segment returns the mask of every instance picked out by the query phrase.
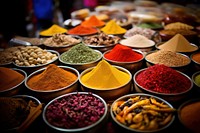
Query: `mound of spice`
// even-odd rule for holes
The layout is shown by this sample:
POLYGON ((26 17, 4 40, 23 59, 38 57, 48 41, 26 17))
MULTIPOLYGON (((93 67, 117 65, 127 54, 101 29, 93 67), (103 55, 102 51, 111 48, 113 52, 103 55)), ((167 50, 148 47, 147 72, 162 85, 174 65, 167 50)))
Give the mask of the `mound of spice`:
POLYGON ((200 108, 200 101, 195 101, 197 102, 193 102, 186 104, 188 105, 183 106, 181 110, 180 109, 180 114, 181 122, 189 129, 193 132, 195 133, 199 133, 200 131, 200 112, 199 114, 200 108))
POLYGON ((95 89, 100 90, 106 90, 116 88, 123 85, 127 84, 130 80, 131 78, 129 74, 120 70, 113 66, 108 63, 107 61, 103 60, 99 62, 96 67, 95 67, 89 72, 83 75, 82 74, 81 81, 85 86, 95 89))
POLYGON ((49 28, 45 30, 40 32, 39 34, 42 36, 51 36, 58 33, 66 33, 67 31, 68 30, 58 25, 55 24, 53 25, 49 28))
POLYGON ((190 30, 194 29, 194 27, 190 25, 180 22, 173 22, 175 23, 171 23, 164 26, 164 29, 167 30, 190 30))
POLYGON ((188 90, 191 86, 191 82, 190 81, 187 77, 175 70, 167 66, 161 64, 157 64, 147 68, 136 75, 135 79, 138 84, 144 88, 148 90, 161 93, 172 94, 184 92, 188 90))
POLYGON ((86 20, 81 23, 82 26, 89 27, 100 27, 106 24, 105 23, 105 22, 100 20, 94 15, 90 16, 92 17, 88 17, 90 18, 86 20))
POLYGON ((178 53, 170 51, 163 50, 160 50, 156 51, 146 55, 146 60, 154 64, 163 64, 170 67, 176 67, 188 65, 191 61, 190 62, 190 58, 185 55, 178 53))
POLYGON ((119 44, 117 44, 111 51, 105 54, 104 55, 105 58, 110 60, 122 62, 133 62, 141 60, 143 57, 144 56, 140 53, 133 50, 129 47, 119 44))
POLYGON ((87 46, 82 43, 81 43, 79 44, 78 44, 72 47, 67 51, 61 54, 60 57, 61 60, 66 63, 78 64, 79 63, 88 63, 96 61, 101 58, 101 54, 98 52, 87 46))
POLYGON ((141 48, 151 47, 155 45, 155 42, 142 35, 138 34, 137 34, 135 35, 134 35, 126 39, 121 40, 120 43, 123 45, 132 47, 141 48))
POLYGON ((199 86, 200 88, 200 74, 196 75, 198 76, 195 76, 194 80, 198 87, 199 86))
POLYGON ((0 67, 0 84, 1 88, 0 86, 0 91, 8 90, 9 89, 19 84, 24 80, 25 76, 18 72, 12 69, 4 67, 0 67))
POLYGON ((127 30, 124 28, 123 28, 117 24, 114 20, 110 20, 102 29, 101 27, 101 31, 102 31, 106 34, 114 34, 112 35, 119 34, 124 34, 127 30))
POLYGON ((180 34, 176 34, 176 35, 171 38, 171 39, 164 43, 158 46, 159 49, 161 49, 177 52, 192 52, 197 50, 198 48, 197 46, 193 45, 191 45, 191 44, 184 36, 180 34))
POLYGON ((96 28, 92 27, 87 27, 80 25, 76 26, 76 27, 69 30, 68 31, 67 33, 69 34, 76 35, 88 35, 97 33, 98 31, 96 28))
POLYGON ((61 128, 68 129, 73 129, 82 128, 93 124, 96 122, 104 115, 105 111, 105 107, 102 101, 101 100, 90 93, 86 94, 81 94, 77 93, 76 95, 75 93, 70 95, 65 96, 53 101, 47 108, 45 115, 48 122, 54 126, 61 128))
POLYGON ((69 71, 65 70, 64 69, 59 67, 54 64, 49 64, 46 69, 41 73, 33 76, 27 81, 27 84, 31 89, 36 90, 46 91, 50 90, 54 90, 62 88, 72 84, 73 83, 78 79, 77 75, 69 71))
POLYGON ((200 64, 200 52, 196 52, 198 53, 195 53, 191 56, 193 61, 194 61, 200 64))

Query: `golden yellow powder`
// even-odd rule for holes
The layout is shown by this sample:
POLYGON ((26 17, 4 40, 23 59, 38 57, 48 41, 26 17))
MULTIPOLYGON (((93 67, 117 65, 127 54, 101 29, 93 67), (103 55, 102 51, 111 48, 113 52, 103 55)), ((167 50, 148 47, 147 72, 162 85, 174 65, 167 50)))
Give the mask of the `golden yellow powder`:
POLYGON ((127 30, 118 25, 114 20, 110 20, 101 30, 102 31, 106 34, 124 34, 127 30))
POLYGON ((129 82, 131 77, 130 76, 128 73, 124 72, 109 64, 107 61, 103 60, 99 62, 96 67, 89 72, 81 76, 81 80, 84 85, 91 88, 99 90, 106 90, 118 87, 124 85, 129 82))
POLYGON ((167 50, 177 52, 192 52, 197 50, 199 48, 193 45, 191 45, 191 44, 184 36, 180 34, 176 34, 175 36, 166 42, 158 46, 159 49, 167 50))
POLYGON ((49 28, 45 30, 40 32, 40 35, 43 36, 51 36, 58 33, 66 33, 67 31, 67 29, 66 29, 55 24, 53 25, 49 28))

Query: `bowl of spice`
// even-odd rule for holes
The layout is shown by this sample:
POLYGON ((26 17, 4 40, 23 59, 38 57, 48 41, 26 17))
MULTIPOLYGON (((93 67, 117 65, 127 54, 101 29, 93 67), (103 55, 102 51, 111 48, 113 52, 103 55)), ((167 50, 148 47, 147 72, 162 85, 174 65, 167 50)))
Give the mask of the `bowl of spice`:
POLYGON ((175 103, 180 101, 187 97, 191 90, 193 86, 193 83, 190 77, 189 77, 185 74, 181 72, 171 68, 162 64, 156 64, 147 68, 142 69, 136 72, 133 77, 134 84, 136 92, 140 92, 152 94, 160 97, 168 101, 174 102, 175 103))
POLYGON ((71 67, 63 66, 58 66, 54 64, 49 64, 47 67, 40 69, 32 73, 26 78, 25 83, 26 88, 28 89, 30 93, 41 99, 42 101, 47 102, 60 95, 72 92, 77 90, 78 86, 78 82, 79 72, 75 69, 71 67))
POLYGON ((12 68, 0 67, 0 87, 1 85, 0 90, 0 96, 11 96, 19 94, 24 88, 24 83, 27 76, 27 73, 23 70, 16 68, 12 68))
POLYGON ((23 70, 29 74, 48 65, 52 63, 57 64, 58 62, 59 53, 58 52, 53 50, 49 50, 43 49, 37 46, 27 46, 25 47, 20 47, 20 49, 15 52, 13 56, 13 64, 18 68, 23 70))
POLYGON ((62 53, 66 51, 72 47, 73 46, 80 43, 82 41, 81 37, 77 36, 62 34, 54 34, 53 36, 46 39, 43 44, 46 46, 46 49, 54 50, 60 53, 62 53))
POLYGON ((132 75, 128 70, 124 68, 119 66, 115 66, 110 64, 105 60, 103 59, 94 67, 89 68, 85 70, 80 74, 79 81, 81 83, 81 87, 82 91, 86 91, 94 93, 100 96, 105 100, 109 102, 112 101, 121 96, 127 94, 131 91, 131 83, 132 75))
POLYGON ((117 37, 119 36, 108 35, 102 32, 100 32, 100 33, 96 35, 88 36, 83 37, 83 43, 91 48, 98 50, 102 52, 104 52, 111 49, 118 43, 121 38, 117 37))
POLYGON ((192 74, 192 80, 194 84, 194 88, 196 88, 199 93, 200 91, 200 71, 198 71, 192 74))
POLYGON ((190 67, 191 60, 188 56, 184 54, 171 51, 165 50, 154 50, 156 51, 151 51, 146 54, 145 58, 147 67, 150 66, 157 64, 163 64, 167 66, 180 71, 185 73, 186 72, 187 72, 189 67, 190 67))
POLYGON ((87 19, 82 22, 81 25, 87 27, 94 27, 99 28, 105 25, 105 22, 99 19, 94 15, 91 16, 87 19))
POLYGON ((99 33, 98 32, 97 28, 92 27, 88 27, 80 25, 77 26, 73 28, 68 30, 67 34, 71 35, 84 36, 91 35, 99 33))
POLYGON ((127 46, 122 45, 120 44, 116 44, 112 50, 109 50, 103 53, 103 58, 112 65, 115 65, 123 67, 130 71, 132 74, 139 70, 142 67, 143 63, 144 55, 141 51, 137 50, 134 50, 127 46))
POLYGON ((104 132, 105 128, 106 125, 108 108, 105 101, 99 96, 95 94, 86 92, 72 92, 74 93, 65 94, 58 97, 49 102, 45 107, 43 113, 43 119, 45 123, 49 128, 48 129, 49 131, 64 132, 79 132, 90 133, 94 132, 97 133, 104 132))
POLYGON ((199 133, 200 131, 200 116, 199 112, 200 108, 200 99, 198 98, 196 99, 192 99, 187 101, 180 105, 180 107, 178 109, 178 117, 180 122, 185 128, 184 132, 185 131, 196 133, 199 133))
POLYGON ((28 132, 35 131, 37 130, 33 129, 35 126, 39 126, 35 122, 40 119, 37 119, 40 115, 42 112, 42 105, 40 101, 36 98, 32 96, 28 95, 15 95, 11 97, 0 97, 0 108, 1 106, 0 115, 1 117, 0 122, 0 126, 1 132, 28 132))
POLYGON ((175 119, 175 113, 176 109, 169 103, 165 100, 159 97, 153 95, 141 93, 137 93, 133 94, 128 94, 121 97, 117 99, 112 103, 110 111, 111 117, 115 124, 115 126, 118 130, 122 132, 126 131, 133 132, 142 132, 140 133, 149 132, 162 132, 167 131, 167 130, 173 123, 175 119))
POLYGON ((67 51, 63 53, 59 56, 59 61, 64 65, 65 65, 76 68, 78 71, 82 71, 90 67, 96 66, 96 65, 102 58, 102 53, 100 51, 96 50, 93 49, 86 45, 82 43, 81 43, 72 47, 67 51))
POLYGON ((190 58, 192 62, 192 66, 193 65, 195 70, 198 71, 200 70, 200 52, 198 51, 196 52, 195 52, 192 54, 191 54, 190 58))

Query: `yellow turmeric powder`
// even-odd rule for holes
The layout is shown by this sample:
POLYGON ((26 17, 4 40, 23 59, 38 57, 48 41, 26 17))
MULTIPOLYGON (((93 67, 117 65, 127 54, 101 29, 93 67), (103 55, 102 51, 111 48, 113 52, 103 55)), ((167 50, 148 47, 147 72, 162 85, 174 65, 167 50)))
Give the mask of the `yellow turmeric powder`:
POLYGON ((53 25, 49 28, 45 30, 40 32, 40 35, 43 36, 53 36, 54 34, 61 33, 66 33, 67 31, 68 30, 55 24, 53 25))
POLYGON ((28 80, 27 84, 31 89, 36 90, 40 90, 44 91, 53 90, 59 89, 67 86, 71 84, 77 80, 77 75, 69 71, 63 69, 59 67, 54 64, 49 64, 46 69, 41 73, 37 75, 35 75, 28 80))
POLYGON ((81 76, 81 80, 84 85, 90 87, 90 88, 99 89, 109 89, 116 88, 120 86, 124 85, 129 82, 131 78, 129 74, 120 70, 113 66, 108 63, 107 61, 103 60, 99 62, 96 67, 89 72, 81 76))
POLYGON ((1 91, 7 90, 17 85, 23 81, 25 77, 25 76, 18 72, 12 69, 4 67, 0 67, 0 91, 1 91))
POLYGON ((112 35, 117 34, 124 34, 127 30, 118 25, 114 20, 110 20, 101 30, 102 31, 106 34, 114 34, 112 35))

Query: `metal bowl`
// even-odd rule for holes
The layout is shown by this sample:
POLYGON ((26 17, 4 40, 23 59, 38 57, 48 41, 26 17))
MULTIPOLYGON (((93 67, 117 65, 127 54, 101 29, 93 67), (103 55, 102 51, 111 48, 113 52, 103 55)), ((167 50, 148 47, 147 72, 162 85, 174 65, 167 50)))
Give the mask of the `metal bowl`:
POLYGON ((50 64, 57 64, 58 63, 58 59, 60 54, 56 51, 52 50, 47 50, 47 51, 57 55, 57 58, 47 63, 34 66, 20 66, 13 62, 14 66, 25 71, 28 75, 29 74, 35 71, 45 67, 49 65, 50 64))
MULTIPOLYGON (((78 87, 78 78, 74 81, 74 82, 67 86, 59 89, 53 90, 46 90, 48 91, 42 90, 37 90, 33 89, 30 87, 29 87, 27 83, 29 79, 32 79, 30 78, 41 73, 45 70, 46 70, 46 68, 42 68, 38 70, 36 70, 36 71, 32 73, 26 78, 25 83, 26 89, 27 87, 30 92, 30 93, 37 97, 42 101, 46 103, 47 102, 48 102, 54 98, 60 96, 60 95, 76 91, 78 87)), ((71 67, 63 66, 57 66, 67 71, 69 71, 75 74, 79 77, 79 72, 75 69, 71 67)))
POLYGON ((191 92, 190 91, 193 87, 193 83, 190 77, 183 73, 179 71, 176 72, 178 72, 184 76, 189 80, 191 84, 189 88, 185 91, 177 93, 163 93, 157 92, 150 90, 147 89, 138 84, 136 80, 136 76, 143 71, 144 71, 148 68, 143 68, 145 69, 142 69, 138 71, 134 74, 133 79, 134 85, 136 92, 151 94, 162 98, 166 100, 171 102, 175 102, 175 103, 180 101, 187 97, 189 95, 187 94, 191 92))
POLYGON ((144 53, 139 50, 132 50, 135 52, 142 54, 143 57, 139 60, 131 62, 121 62, 110 60, 105 57, 105 54, 109 53, 111 50, 107 51, 103 53, 103 58, 112 65, 120 66, 128 70, 133 74, 137 71, 142 68, 143 62, 145 55, 144 57, 144 53))
POLYGON ((191 58, 192 64, 193 66, 195 71, 200 71, 200 62, 195 61, 193 58, 194 55, 199 54, 198 50, 197 52, 194 52, 194 53, 190 55, 190 60, 191 58))
POLYGON ((195 78, 196 78, 196 76, 200 75, 200 71, 198 71, 192 74, 192 79, 194 86, 194 88, 198 91, 196 92, 200 92, 200 84, 198 84, 195 78))
MULTIPOLYGON (((117 128, 120 133, 120 131, 123 132, 133 132, 142 133, 149 132, 147 133, 154 132, 163 132, 168 129, 167 128, 171 126, 175 119, 175 115, 173 113, 171 119, 168 123, 167 123, 161 127, 156 129, 150 130, 142 130, 134 128, 131 128, 126 125, 123 124, 116 119, 116 116, 117 114, 115 110, 117 106, 119 108, 120 105, 116 105, 121 102, 118 101, 128 101, 128 99, 133 98, 133 99, 137 97, 144 98, 148 98, 146 99, 153 98, 158 102, 161 103, 165 103, 163 104, 168 105, 169 108, 173 108, 173 106, 169 103, 163 99, 159 97, 149 94, 139 93, 134 93, 136 94, 131 94, 125 95, 115 100, 112 104, 110 110, 110 114, 112 119, 114 123, 116 128, 117 128)), ((138 103, 139 102, 134 102, 133 101, 132 106, 134 103, 138 103)), ((124 102, 128 104, 130 103, 128 102, 124 102)), ((146 105, 142 105, 141 108, 144 106, 146 105)), ((122 118, 123 120, 123 116, 121 116, 122 118)), ((118 116, 120 114, 119 112, 118 116)), ((130 106, 131 106, 131 105, 127 105, 130 106)), ((138 108, 140 107, 139 105, 138 108)), ((144 123, 144 120, 143 121, 144 123)))
MULTIPOLYGON (((190 67, 191 61, 191 60, 187 55, 180 53, 176 53, 178 54, 187 58, 188 58, 188 62, 189 61, 187 64, 178 66, 169 66, 170 67, 176 70, 186 73, 190 67)), ((159 50, 154 50, 156 51, 151 51, 146 54, 145 57, 146 65, 147 67, 155 65, 157 63, 154 63, 151 61, 147 59, 147 56, 158 51, 159 50)), ((163 65, 165 65, 168 66, 167 63, 163 65)), ((165 59, 163 56, 163 61, 165 59)), ((157 64, 159 64, 158 62, 157 64)))
POLYGON ((100 60, 101 60, 103 55, 102 54, 100 51, 96 50, 93 51, 97 52, 100 56, 96 61, 85 63, 70 63, 66 62, 61 59, 62 53, 59 57, 59 61, 64 65, 66 65, 74 68, 81 72, 82 71, 88 68, 96 66, 100 60))
POLYGON ((113 64, 113 66, 121 71, 125 72, 126 73, 130 76, 130 80, 125 84, 115 88, 110 89, 106 89, 102 90, 97 88, 91 88, 85 85, 84 84, 81 80, 81 77, 85 74, 93 70, 95 68, 93 67, 89 68, 85 70, 80 74, 79 79, 79 83, 80 81, 82 91, 91 92, 96 94, 100 96, 105 100, 107 101, 105 102, 111 102, 115 100, 117 98, 124 95, 129 93, 131 90, 132 85, 131 78, 132 80, 132 75, 128 70, 124 68, 119 66, 114 66, 113 64))
POLYGON ((11 96, 19 94, 20 91, 25 87, 24 84, 25 81, 27 77, 27 74, 24 70, 16 68, 10 68, 12 69, 17 72, 18 72, 24 76, 24 79, 17 85, 10 88, 6 90, 0 91, 0 96, 11 96))
MULTIPOLYGON (((48 130, 56 132, 71 132, 69 133, 75 132, 73 133, 77 132, 92 133, 99 133, 104 131, 105 129, 106 124, 107 120, 107 116, 108 108, 106 102, 99 96, 98 95, 86 92, 72 92, 74 93, 70 93, 62 95, 58 97, 57 97, 49 102, 45 107, 43 113, 43 119, 45 123, 49 128, 48 130), (80 95, 78 94, 83 95, 90 95, 90 94, 101 101, 103 103, 104 109, 105 109, 103 114, 97 121, 90 125, 84 127, 78 128, 73 128, 71 129, 67 128, 63 128, 56 126, 52 125, 48 120, 46 114, 49 106, 53 104, 53 102, 58 101, 59 103, 61 98, 62 100, 66 97, 72 95, 80 95)), ((74 113, 76 112, 78 111, 74 111, 74 113)), ((73 110, 73 108, 70 109, 73 110)), ((73 104, 72 102, 71 104, 73 104)))

